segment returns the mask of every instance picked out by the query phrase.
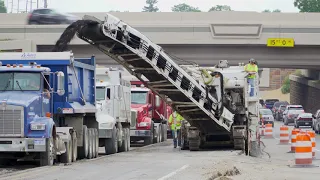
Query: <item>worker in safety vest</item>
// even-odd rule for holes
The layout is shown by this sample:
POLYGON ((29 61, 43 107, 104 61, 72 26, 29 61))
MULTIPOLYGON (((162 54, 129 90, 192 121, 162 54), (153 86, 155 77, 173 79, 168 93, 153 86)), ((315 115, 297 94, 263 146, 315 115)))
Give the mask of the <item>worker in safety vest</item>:
POLYGON ((169 125, 171 128, 172 135, 173 139, 174 147, 175 149, 177 146, 177 138, 178 140, 178 145, 181 146, 181 135, 180 131, 181 125, 181 121, 184 119, 178 112, 174 111, 170 116, 168 121, 169 125))
POLYGON ((250 59, 248 64, 245 67, 245 71, 249 73, 249 74, 247 78, 249 86, 250 92, 250 96, 254 96, 254 92, 255 82, 256 74, 258 71, 258 66, 255 64, 257 64, 255 60, 254 59, 250 59))

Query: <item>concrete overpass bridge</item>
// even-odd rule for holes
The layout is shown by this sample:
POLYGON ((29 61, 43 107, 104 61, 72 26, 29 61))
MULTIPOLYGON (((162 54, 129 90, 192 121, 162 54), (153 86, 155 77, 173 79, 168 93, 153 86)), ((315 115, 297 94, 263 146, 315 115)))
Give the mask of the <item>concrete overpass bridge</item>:
MULTIPOLYGON (((156 43, 162 45, 167 52, 187 61, 195 61, 202 65, 212 65, 216 60, 227 59, 232 63, 247 61, 250 57, 258 60, 261 67, 268 67, 320 69, 318 58, 320 54, 318 47, 320 44, 320 23, 317 22, 320 15, 303 13, 268 13, 246 12, 213 12, 209 13, 112 13, 139 30, 156 43), (291 47, 267 47, 267 42, 269 38, 277 39, 282 38, 289 38, 294 42, 291 47)), ((31 50, 44 51, 50 51, 52 46, 56 41, 67 26, 61 25, 26 25, 27 14, 1 14, 0 19, 6 20, 0 22, 0 39, 24 39, 31 40, 34 46, 31 50)), ((70 48, 78 55, 95 54, 99 64, 112 64, 113 62, 99 52, 89 46, 84 42, 76 38, 71 44, 70 48)), ((81 17, 85 14, 93 15, 101 19, 104 19, 104 13, 76 13, 74 14, 81 17)))
MULTIPOLYGON (((212 12, 208 13, 113 13, 113 14, 142 32, 154 42, 163 46, 166 51, 178 59, 184 59, 176 62, 185 64, 187 60, 203 65, 211 65, 222 59, 227 59, 233 64, 246 61, 250 58, 254 58, 258 60, 260 67, 300 68, 310 69, 303 74, 308 77, 319 79, 320 62, 319 59, 320 31, 319 14, 315 13, 268 13, 246 12, 212 12), (272 39, 274 42, 279 41, 278 46, 266 46, 272 44, 272 39), (286 47, 281 46, 286 43, 286 47)), ((13 47, 23 46, 24 50, 31 51, 50 51, 53 45, 66 27, 63 25, 41 25, 35 26, 25 25, 26 19, 26 14, 0 14, 0 19, 5 21, 0 21, 0 39, 5 39, 24 40, 27 45, 23 45, 22 41, 16 44, 13 42, 9 45, 13 47)), ((105 65, 115 64, 114 62, 95 49, 89 46, 84 42, 76 38, 72 42, 70 48, 77 56, 86 56, 89 54, 95 54, 98 64, 105 65)), ((104 13, 73 13, 78 16, 86 14, 95 16, 104 20, 104 13)), ((8 43, 0 43, 0 49, 8 49, 8 43)), ((305 89, 311 87, 307 84, 305 89)), ((292 81, 297 80, 293 78, 292 81)))

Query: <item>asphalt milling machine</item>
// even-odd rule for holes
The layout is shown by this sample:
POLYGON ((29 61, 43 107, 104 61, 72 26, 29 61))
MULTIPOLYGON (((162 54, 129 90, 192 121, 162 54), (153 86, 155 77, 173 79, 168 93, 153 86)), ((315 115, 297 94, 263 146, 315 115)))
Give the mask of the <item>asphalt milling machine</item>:
POLYGON ((247 78, 248 73, 245 73, 243 63, 238 66, 230 66, 226 60, 221 60, 216 66, 203 68, 196 65, 184 66, 178 65, 161 47, 154 43, 137 30, 111 14, 106 14, 104 21, 91 16, 85 15, 82 20, 79 20, 69 25, 58 40, 52 51, 57 52, 67 51, 68 45, 75 35, 98 49, 103 53, 110 57, 127 69, 129 73, 137 77, 140 81, 144 82, 146 86, 166 101, 165 95, 172 100, 172 108, 180 113, 187 120, 182 125, 182 149, 198 150, 202 147, 220 145, 227 147, 233 146, 236 149, 243 150, 246 155, 257 156, 261 153, 259 142, 258 127, 259 108, 258 110, 259 98, 258 80, 254 83, 255 95, 249 98, 247 78), (149 81, 145 82, 142 78, 143 74, 149 81))

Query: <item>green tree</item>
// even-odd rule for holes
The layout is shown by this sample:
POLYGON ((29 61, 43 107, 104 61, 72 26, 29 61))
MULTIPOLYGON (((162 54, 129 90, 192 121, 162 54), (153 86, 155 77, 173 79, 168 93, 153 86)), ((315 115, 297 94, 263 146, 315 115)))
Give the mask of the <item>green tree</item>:
POLYGON ((281 90, 282 94, 285 94, 290 93, 290 82, 289 75, 287 75, 284 80, 282 85, 281 90))
POLYGON ((155 5, 159 2, 156 0, 146 0, 146 4, 148 5, 143 7, 143 12, 155 12, 159 11, 159 8, 155 5))
POLYGON ((7 9, 3 0, 0 0, 0 13, 7 13, 7 9))
POLYGON ((294 6, 298 8, 300 11, 301 12, 320 12, 320 0, 294 0, 294 6))
POLYGON ((268 13, 272 11, 268 10, 270 9, 266 9, 261 12, 268 12, 268 13))
POLYGON ((176 5, 175 5, 171 8, 173 12, 201 12, 201 10, 200 10, 196 7, 191 6, 185 3, 180 4, 176 5))
POLYGON ((231 7, 227 5, 217 5, 215 6, 211 8, 210 8, 209 12, 216 11, 232 11, 231 7))

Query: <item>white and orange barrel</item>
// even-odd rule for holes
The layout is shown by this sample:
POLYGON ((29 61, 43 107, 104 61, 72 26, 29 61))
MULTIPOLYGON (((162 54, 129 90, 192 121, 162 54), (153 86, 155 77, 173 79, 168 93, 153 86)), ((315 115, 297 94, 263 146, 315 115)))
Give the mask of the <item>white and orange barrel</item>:
POLYGON ((315 156, 315 152, 316 146, 315 135, 316 135, 314 131, 312 130, 308 130, 307 132, 311 139, 312 147, 312 153, 313 159, 315 156))
POLYGON ((292 130, 291 137, 291 152, 295 152, 296 142, 296 136, 300 131, 300 129, 295 128, 292 130))
POLYGON ((273 131, 272 124, 266 124, 265 128, 265 132, 264 133, 265 137, 270 138, 274 137, 273 136, 273 131))
POLYGON ((260 136, 264 136, 264 133, 265 129, 264 131, 265 127, 265 126, 263 122, 262 123, 260 129, 260 136))
POLYGON ((303 132, 299 132, 296 137, 295 157, 295 164, 298 165, 311 165, 312 163, 312 144, 310 135, 307 134, 309 133, 303 132))
POLYGON ((289 136, 289 130, 288 126, 284 126, 284 125, 280 127, 280 144, 288 144, 290 139, 289 136))

